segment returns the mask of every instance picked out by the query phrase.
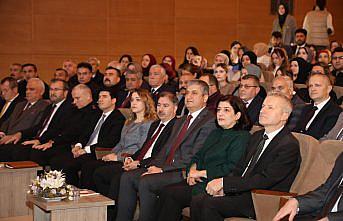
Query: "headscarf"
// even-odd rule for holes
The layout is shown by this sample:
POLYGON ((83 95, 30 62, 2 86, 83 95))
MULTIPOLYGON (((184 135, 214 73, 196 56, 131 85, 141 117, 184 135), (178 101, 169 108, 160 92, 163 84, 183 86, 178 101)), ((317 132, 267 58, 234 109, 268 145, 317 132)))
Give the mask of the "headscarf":
POLYGON ((149 75, 149 71, 151 66, 156 64, 156 60, 154 56, 151 54, 145 54, 141 57, 144 57, 145 55, 149 56, 150 60, 150 61, 147 67, 145 68, 142 67, 143 72, 143 76, 147 76, 149 75))
POLYGON ((250 60, 251 64, 257 65, 257 57, 255 53, 251 51, 246 51, 243 55, 242 57, 246 55, 247 56, 251 59, 250 60))
POLYGON ((302 58, 301 57, 297 57, 292 59, 291 58, 290 65, 292 61, 296 61, 298 65, 298 69, 299 69, 297 78, 294 82, 294 83, 301 84, 305 84, 307 80, 309 74, 310 68, 311 65, 302 58))
POLYGON ((285 10, 285 13, 282 15, 279 14, 279 9, 278 12, 279 24, 281 29, 282 29, 284 24, 286 20, 286 18, 288 14, 289 13, 287 4, 283 3, 280 3, 278 7, 278 10, 281 5, 284 6, 285 10))

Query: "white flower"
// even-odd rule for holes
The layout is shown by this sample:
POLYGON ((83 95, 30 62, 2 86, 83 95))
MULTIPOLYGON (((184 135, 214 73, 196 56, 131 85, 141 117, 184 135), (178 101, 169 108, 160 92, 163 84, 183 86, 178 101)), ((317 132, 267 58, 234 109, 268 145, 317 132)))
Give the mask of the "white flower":
POLYGON ((57 193, 56 190, 57 189, 53 189, 52 188, 51 193, 55 195, 57 193))
POLYGON ((60 190, 60 192, 63 196, 64 195, 66 194, 66 190, 64 188, 60 190))

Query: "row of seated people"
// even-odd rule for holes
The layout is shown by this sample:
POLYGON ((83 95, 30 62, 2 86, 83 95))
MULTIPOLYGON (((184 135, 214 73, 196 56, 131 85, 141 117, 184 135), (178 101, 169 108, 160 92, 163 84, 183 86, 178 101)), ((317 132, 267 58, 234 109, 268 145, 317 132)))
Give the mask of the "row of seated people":
MULTIPOLYGON (((216 130, 215 119, 212 113, 206 107, 212 84, 210 78, 214 83, 216 79, 208 75, 201 78, 205 81, 197 80, 190 80, 187 84, 185 96, 185 105, 189 113, 181 118, 175 119, 178 101, 174 94, 161 93, 157 105, 157 117, 155 110, 155 105, 149 92, 141 89, 133 90, 129 97, 131 105, 132 116, 124 123, 125 119, 115 107, 116 100, 113 91, 103 89, 99 95, 98 105, 100 110, 92 105, 92 91, 84 84, 77 85, 72 91, 72 96, 77 110, 69 111, 67 83, 60 80, 52 80, 50 87, 50 97, 52 104, 41 113, 40 123, 12 135, 6 132, 2 140, 1 153, 2 161, 31 159, 43 165, 49 164, 53 168, 66 170, 68 183, 78 185, 78 171, 81 170, 81 186, 96 189, 105 195, 111 195, 111 198, 119 199, 118 204, 119 208, 118 217, 131 217, 135 207, 136 201, 136 191, 140 190, 141 211, 140 215, 143 220, 150 220, 159 191, 167 185, 183 181, 182 169, 186 169, 193 157, 203 147, 205 141, 211 132, 216 130), (95 160, 94 151, 95 146, 106 147, 113 147, 113 153, 105 156, 99 161, 95 160), (126 173, 119 183, 120 176, 123 172, 122 166, 126 170, 132 170, 136 172, 126 173), (147 175, 157 173, 158 176, 145 176, 143 184, 139 180, 142 174, 147 175), (126 179, 133 184, 125 183, 126 174, 132 174, 126 179), (176 124, 167 130, 169 122, 176 124), (160 127, 161 122, 166 123, 167 127, 160 127), (153 148, 160 139, 161 143, 155 147, 161 150, 153 148), (119 197, 122 189, 125 197, 119 197), (111 173, 114 177, 109 177, 109 171, 116 171, 111 173), (166 129, 164 142, 162 134, 166 129), (72 152, 69 148, 74 143, 72 152), (145 163, 151 156, 156 156, 145 163), (135 154, 130 158, 126 156, 135 154), (135 194, 127 196, 130 192, 135 194), (161 121, 156 121, 158 116, 161 121), (124 189, 132 187, 131 190, 124 189)), ((273 95, 263 101, 259 123, 265 127, 266 133, 274 137, 272 132, 284 131, 289 135, 289 127, 284 127, 292 110, 289 100, 285 95, 273 95), (273 113, 274 108, 282 112, 273 113), (269 117, 281 118, 278 121, 269 117), (272 125, 269 131, 268 126, 272 125)), ((32 109, 42 97, 44 89, 42 81, 36 78, 28 80, 27 93, 28 102, 24 101, 12 114, 8 120, 10 128, 21 123, 22 116, 28 115, 39 121, 39 117, 32 117, 39 112, 32 109), (28 106, 33 103, 32 107, 28 106)), ((240 99, 233 97, 239 103, 240 109, 234 111, 233 119, 228 122, 225 114, 220 117, 222 112, 229 112, 237 106, 227 97, 220 97, 218 111, 218 125, 222 128, 217 132, 232 128, 241 117, 249 122, 246 112, 246 104, 240 99), (228 107, 219 107, 224 103, 229 103, 228 107)), ((332 89, 328 77, 322 74, 314 74, 310 79, 310 85, 321 85, 325 97, 320 97, 321 101, 330 101, 328 93, 332 89)), ((190 183, 196 183, 203 179, 208 179, 203 170, 198 177, 191 179, 190 183)), ((256 146, 259 142, 251 138, 251 145, 255 145, 254 150, 269 146, 268 142, 262 145, 256 146)), ((244 78, 239 86, 246 89, 259 87, 252 85, 244 85, 244 78)), ((294 142, 293 138, 280 134, 280 139, 286 138, 285 142, 294 142)), ((276 190, 288 190, 282 185, 278 186, 280 179, 275 185, 276 190)), ((252 165, 250 171, 256 167, 250 163, 245 158, 246 171, 249 171, 248 163, 252 165)), ((244 150, 234 163, 230 163, 230 172, 242 155, 244 150)), ((297 155, 293 161, 299 166, 300 160, 297 155)), ((243 216, 254 216, 252 207, 250 209, 251 214, 244 213, 243 216)), ((309 121, 318 117, 314 115, 308 120, 308 124, 313 124, 309 121)), ((337 136, 333 135, 334 139, 340 139, 340 130, 337 136)), ((296 166, 289 168, 296 174, 296 166)), ((340 110, 338 108, 336 115, 335 125, 340 110)), ((256 76, 246 79, 253 79, 259 82, 256 76)), ((262 134, 254 136, 261 140, 262 134)), ((275 86, 275 91, 283 89, 275 86)), ((223 141, 221 136, 216 142, 223 141)), ((250 140, 245 137, 241 142, 250 140)), ((250 153, 250 157, 257 154, 250 153)), ((222 165, 227 173, 226 166, 222 165)), ((318 90, 313 94, 318 95, 318 90)), ((244 130, 249 130, 247 125, 244 130)), ((282 77, 275 79, 287 79, 282 77)), ((282 143, 275 141, 277 145, 282 143)), ((196 166, 191 168, 197 170, 196 166)), ((293 149, 287 146, 288 150, 293 149)))

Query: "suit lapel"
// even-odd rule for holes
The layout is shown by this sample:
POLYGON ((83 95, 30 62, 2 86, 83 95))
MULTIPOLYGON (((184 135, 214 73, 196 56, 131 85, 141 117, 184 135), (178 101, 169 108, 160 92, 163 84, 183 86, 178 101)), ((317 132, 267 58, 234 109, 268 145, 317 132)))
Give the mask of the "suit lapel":
POLYGON ((312 125, 316 125, 316 123, 317 123, 319 119, 323 119, 323 118, 326 114, 327 109, 329 109, 331 105, 332 100, 330 99, 319 112, 311 123, 311 124, 308 129, 307 131, 311 129, 314 126, 312 125))
POLYGON ((186 133, 181 142, 180 144, 181 146, 184 141, 189 135, 191 133, 196 129, 194 128, 199 128, 197 127, 202 126, 202 123, 201 123, 203 119, 206 115, 208 112, 206 108, 205 109, 204 108, 192 123, 189 128, 188 128, 186 133))

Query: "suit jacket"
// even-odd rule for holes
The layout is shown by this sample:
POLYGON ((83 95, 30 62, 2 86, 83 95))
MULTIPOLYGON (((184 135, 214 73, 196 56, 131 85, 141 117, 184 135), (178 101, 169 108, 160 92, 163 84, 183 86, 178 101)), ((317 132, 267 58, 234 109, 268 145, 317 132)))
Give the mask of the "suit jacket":
MULTIPOLYGON (((14 110, 15 106, 19 103, 23 101, 25 101, 25 99, 19 95, 20 96, 18 96, 13 100, 9 106, 6 111, 0 119, 0 125, 1 127, 2 123, 6 121, 11 115, 14 110)), ((5 103, 3 103, 0 107, 0 109, 1 111, 5 104, 5 103)))
MULTIPOLYGON (((295 129, 295 131, 310 135, 317 139, 319 139, 329 132, 332 129, 336 122, 340 113, 342 112, 342 110, 331 98, 328 103, 323 107, 312 122, 308 129, 302 128, 302 122, 298 123, 295 129)), ((312 110, 313 104, 303 107, 303 111, 301 115, 301 119, 306 119, 306 115, 312 110)))
POLYGON ((323 140, 336 140, 343 127, 343 112, 341 112, 334 127, 330 130, 330 132, 320 139, 323 140))
MULTIPOLYGON (((149 163, 153 157, 155 157, 160 151, 162 146, 165 145, 165 144, 167 140, 168 139, 173 127, 176 120, 176 118, 172 118, 174 119, 170 120, 161 133, 155 142, 152 152, 151 157, 143 160, 140 162, 141 166, 145 166, 145 165, 149 164, 149 163)), ((161 121, 160 120, 156 120, 158 121, 153 122, 150 127, 148 133, 147 138, 144 143, 143 146, 151 139, 154 133, 157 129, 161 121)), ((135 159, 139 156, 142 149, 140 149, 131 157, 134 159, 135 159)))
MULTIPOLYGON (((113 110, 102 125, 99 132, 98 136, 97 143, 91 146, 91 151, 93 152, 95 147, 101 147, 110 148, 114 146, 119 142, 122 129, 125 121, 125 117, 121 114, 121 112, 117 110, 113 110)), ((81 136, 79 142, 85 147, 90 138, 97 124, 103 113, 101 111, 97 111, 99 112, 95 113, 93 118, 88 120, 90 121, 89 126, 85 129, 83 134, 81 136)))
POLYGON ((292 97, 291 102, 293 106, 293 109, 291 114, 288 119, 286 126, 292 131, 296 126, 301 119, 302 119, 301 116, 303 109, 306 105, 306 103, 296 94, 292 97))
POLYGON ((254 133, 248 143, 247 150, 233 171, 231 175, 224 177, 223 185, 225 194, 232 194, 248 192, 254 189, 264 189, 280 191, 289 191, 290 188, 296 176, 300 166, 301 160, 300 150, 298 142, 287 127, 284 127, 273 139, 266 148, 262 154, 251 172, 242 177, 242 175, 256 151, 256 149, 261 140, 265 130, 261 130, 254 133))
POLYGON ((224 95, 221 94, 219 90, 218 91, 210 96, 209 97, 207 101, 207 108, 215 114, 216 114, 217 110, 217 104, 218 102, 224 95))
POLYGON ((259 120, 259 114, 263 104, 264 98, 261 97, 257 95, 252 101, 249 105, 247 109, 247 115, 248 115, 250 119, 253 124, 258 124, 259 120))
POLYGON ((40 123, 34 126, 22 131, 22 139, 26 140, 35 139, 39 139, 41 143, 45 143, 63 133, 63 131, 69 127, 70 120, 72 119, 73 115, 73 109, 71 103, 67 100, 65 100, 60 106, 55 113, 48 126, 46 131, 39 137, 38 138, 39 134, 43 130, 45 125, 44 124, 45 121, 49 120, 50 115, 52 108, 52 104, 48 106, 45 110, 44 116, 41 119, 40 123))
MULTIPOLYGON (((176 88, 168 84, 162 84, 160 88, 159 88, 153 93, 151 93, 153 99, 155 103, 155 106, 157 106, 158 98, 159 98, 159 94, 163 92, 170 92, 174 94, 176 93, 176 88)), ((150 89, 151 91, 151 88, 150 89)))
MULTIPOLYGON (((296 197, 299 203, 299 215, 306 214, 310 214, 315 216, 321 213, 326 203, 330 201, 334 197, 335 189, 341 181, 343 177, 343 153, 341 153, 336 160, 335 165, 329 177, 325 182, 325 183, 320 186, 316 189, 304 195, 296 197)), ((337 220, 343 220, 343 208, 342 197, 339 204, 338 212, 333 213, 329 213, 328 217, 330 221, 333 220, 333 221, 337 220)))
POLYGON ((49 104, 49 101, 47 100, 40 99, 33 105, 29 108, 25 110, 23 109, 26 107, 27 101, 24 101, 17 104, 12 114, 9 119, 8 119, 1 125, 1 129, 0 130, 6 133, 7 134, 13 134, 17 132, 22 131, 31 127, 38 125, 42 118, 45 110, 49 104))
POLYGON ((168 140, 156 158, 151 163, 151 165, 155 165, 163 169, 163 171, 168 171, 179 170, 185 168, 190 163, 191 159, 200 149, 203 145, 209 134, 216 128, 215 119, 214 115, 206 108, 204 108, 190 126, 187 131, 185 136, 181 142, 180 146, 175 152, 174 159, 170 166, 165 163, 171 148, 177 137, 183 125, 187 118, 187 116, 184 116, 176 120, 172 131, 168 140))
MULTIPOLYGON (((124 102, 128 95, 129 91, 127 90, 119 90, 117 93, 116 107, 118 108, 121 107, 122 103, 124 102)), ((125 104, 125 107, 122 108, 130 108, 130 102, 128 102, 126 106, 125 104)))

